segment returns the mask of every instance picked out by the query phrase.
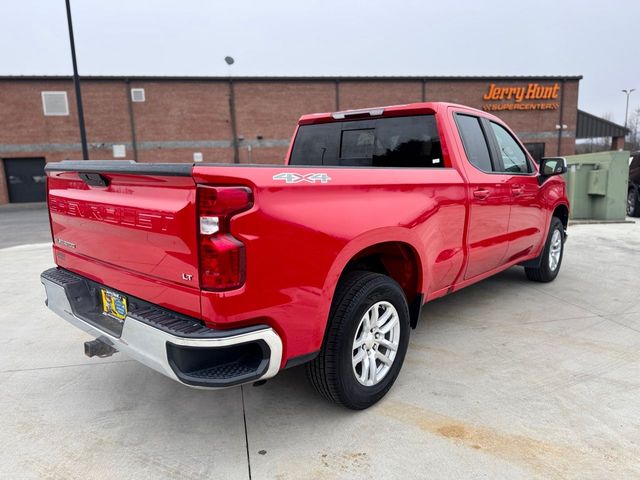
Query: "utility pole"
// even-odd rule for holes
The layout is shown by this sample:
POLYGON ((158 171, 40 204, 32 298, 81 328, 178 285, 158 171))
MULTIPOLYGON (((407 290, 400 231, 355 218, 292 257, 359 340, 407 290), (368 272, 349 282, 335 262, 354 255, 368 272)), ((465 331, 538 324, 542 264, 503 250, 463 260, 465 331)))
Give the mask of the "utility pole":
POLYGON ((72 22, 70 0, 65 0, 66 4, 67 19, 73 68, 73 77, 77 107, 79 125, 82 149, 83 160, 88 160, 89 158, 83 108, 80 83, 77 66, 75 46, 72 22))
POLYGON ((634 89, 623 89, 622 92, 626 94, 626 101, 625 118, 624 127, 627 128, 628 117, 629 99, 630 94, 636 90, 634 89))
MULTIPOLYGON (((231 75, 231 71, 229 68, 229 75, 228 79, 229 83, 229 101, 230 121, 232 133, 232 143, 234 159, 234 163, 239 164, 239 148, 238 143, 236 119, 235 104, 235 95, 234 88, 233 79, 231 75)), ((230 68, 235 62, 234 58, 230 56, 226 56, 224 60, 230 68)))

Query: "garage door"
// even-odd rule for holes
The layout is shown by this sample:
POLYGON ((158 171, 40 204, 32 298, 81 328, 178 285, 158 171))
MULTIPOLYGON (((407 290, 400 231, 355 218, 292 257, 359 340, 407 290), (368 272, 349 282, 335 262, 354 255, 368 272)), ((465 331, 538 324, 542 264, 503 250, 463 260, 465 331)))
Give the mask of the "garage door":
POLYGON ((44 170, 45 162, 45 158, 14 158, 14 159, 3 159, 6 182, 8 187, 9 197, 10 203, 39 202, 44 202, 46 199, 46 178, 44 170))

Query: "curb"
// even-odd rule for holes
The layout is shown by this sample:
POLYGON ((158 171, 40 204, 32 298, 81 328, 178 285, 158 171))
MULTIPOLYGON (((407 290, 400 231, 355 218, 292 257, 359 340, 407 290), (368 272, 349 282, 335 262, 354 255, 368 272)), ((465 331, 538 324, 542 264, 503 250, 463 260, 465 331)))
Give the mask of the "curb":
POLYGON ((569 220, 568 226, 579 225, 602 224, 633 224, 637 223, 633 220, 569 220))

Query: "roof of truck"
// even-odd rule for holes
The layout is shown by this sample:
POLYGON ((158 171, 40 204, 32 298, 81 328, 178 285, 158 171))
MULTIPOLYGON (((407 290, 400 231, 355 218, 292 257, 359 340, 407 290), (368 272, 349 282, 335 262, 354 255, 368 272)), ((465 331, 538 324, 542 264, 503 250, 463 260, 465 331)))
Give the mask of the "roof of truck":
POLYGON ((333 112, 307 114, 300 117, 297 125, 303 125, 319 123, 325 123, 350 119, 358 119, 382 116, 399 116, 429 114, 437 113, 438 111, 451 106, 471 110, 480 111, 471 107, 453 103, 445 102, 419 102, 415 103, 374 107, 333 112))

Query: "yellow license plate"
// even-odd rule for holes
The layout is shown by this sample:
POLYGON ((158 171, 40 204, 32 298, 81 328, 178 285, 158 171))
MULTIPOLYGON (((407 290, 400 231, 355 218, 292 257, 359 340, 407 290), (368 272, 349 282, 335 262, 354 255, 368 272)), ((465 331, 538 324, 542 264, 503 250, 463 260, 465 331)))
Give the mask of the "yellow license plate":
POLYGON ((127 300, 125 296, 106 289, 100 289, 101 293, 103 312, 105 314, 123 322, 127 315, 127 300))

